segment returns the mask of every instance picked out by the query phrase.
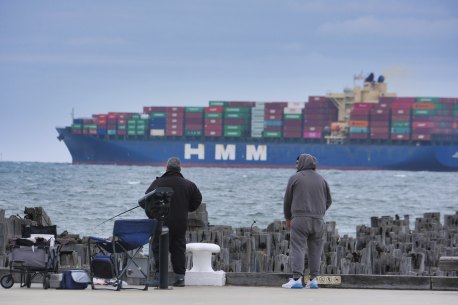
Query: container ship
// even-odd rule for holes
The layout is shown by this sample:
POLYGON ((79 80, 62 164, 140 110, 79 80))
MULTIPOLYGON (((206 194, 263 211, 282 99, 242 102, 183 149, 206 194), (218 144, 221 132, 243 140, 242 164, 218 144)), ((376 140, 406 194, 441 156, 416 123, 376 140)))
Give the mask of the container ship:
POLYGON ((186 166, 233 167, 258 167, 263 168, 294 167, 296 158, 300 153, 310 153, 317 157, 320 168, 345 169, 366 169, 432 171, 458 171, 458 98, 432 97, 398 97, 393 93, 389 93, 383 75, 376 79, 372 73, 367 77, 360 79, 361 83, 338 93, 331 93, 321 96, 309 96, 307 101, 299 102, 209 101, 206 107, 144 106, 142 112, 110 112, 102 114, 95 114, 88 118, 74 118, 71 126, 57 128, 58 138, 66 144, 74 164, 163 165, 170 156, 178 156, 186 166))

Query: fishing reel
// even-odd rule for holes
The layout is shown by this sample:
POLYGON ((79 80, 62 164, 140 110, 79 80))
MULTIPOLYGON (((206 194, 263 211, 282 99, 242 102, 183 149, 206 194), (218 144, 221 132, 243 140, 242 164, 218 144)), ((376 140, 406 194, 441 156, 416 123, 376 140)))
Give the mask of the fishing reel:
POLYGON ((146 216, 151 219, 156 219, 162 221, 168 216, 170 208, 171 199, 174 192, 172 188, 168 187, 159 187, 146 194, 145 196, 138 200, 139 205, 144 208, 146 216))

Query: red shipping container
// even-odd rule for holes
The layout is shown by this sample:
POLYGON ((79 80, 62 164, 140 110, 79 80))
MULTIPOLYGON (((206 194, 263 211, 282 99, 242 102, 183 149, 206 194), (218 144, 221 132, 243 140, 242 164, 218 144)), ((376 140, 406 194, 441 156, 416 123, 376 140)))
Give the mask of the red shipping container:
POLYGON ((413 129, 414 128, 434 128, 435 126, 434 122, 421 122, 416 121, 412 122, 413 129))
POLYGON ((199 118, 203 118, 204 116, 204 112, 185 112, 184 115, 185 113, 185 117, 186 119, 199 118))
POLYGON ((353 108, 350 112, 350 116, 355 115, 369 115, 370 111, 368 108, 353 108))
POLYGON ((278 115, 278 114, 282 115, 283 113, 283 108, 265 108, 264 110, 264 114, 265 116, 270 115, 278 115))
POLYGON ((310 96, 308 97, 308 101, 309 103, 313 102, 317 102, 322 103, 326 101, 326 96, 310 96))
POLYGON ((202 125, 204 121, 203 117, 199 118, 186 118, 184 121, 185 124, 200 124, 202 125))
POLYGON ((376 134, 380 134, 389 133, 389 128, 383 128, 379 127, 373 128, 371 126, 370 131, 370 132, 376 134))
POLYGON ((416 97, 396 97, 395 103, 400 104, 412 104, 416 101, 416 97))
POLYGON ((207 125, 214 126, 222 126, 223 120, 221 119, 205 119, 204 123, 207 127, 207 125))
POLYGON ((184 119, 184 112, 168 112, 166 115, 167 119, 171 118, 175 118, 184 119))
POLYGON ((226 105, 230 107, 252 107, 256 106, 256 102, 246 101, 228 101, 226 105))
POLYGON ((167 118, 166 122, 168 123, 166 124, 179 124, 183 125, 184 123, 184 122, 183 118, 167 118))
POLYGON ((282 109, 288 106, 288 102, 268 102, 265 104, 265 108, 274 109, 274 108, 278 109, 282 109))
POLYGON ((368 124, 372 127, 376 127, 380 128, 384 127, 388 128, 390 126, 390 122, 388 121, 370 121, 370 124, 368 124))
POLYGON ((445 104, 458 104, 458 98, 440 98, 440 102, 441 102, 445 104))
POLYGON ((117 130, 117 135, 126 135, 126 130, 117 130))
POLYGON ((166 125, 166 129, 175 129, 175 130, 179 129, 183 129, 183 125, 182 124, 178 124, 168 123, 166 125))
POLYGON ((291 132, 297 132, 302 133, 302 126, 283 126, 283 131, 288 132, 286 131, 291 132))
POLYGON ((304 132, 320 132, 320 133, 322 132, 324 128, 321 126, 304 126, 304 132))
POLYGON ((301 130, 296 130, 298 131, 292 130, 285 130, 283 133, 283 137, 286 138, 300 138, 302 137, 302 133, 301 130))
POLYGON ((353 103, 353 109, 367 109, 367 110, 371 109, 373 104, 369 103, 364 103, 358 102, 360 103, 353 103))
POLYGON ((219 113, 220 112, 224 112, 224 107, 222 106, 213 106, 211 107, 205 107, 205 112, 215 112, 219 113))
POLYGON ((211 137, 215 136, 219 137, 222 136, 222 130, 205 130, 204 133, 205 136, 213 136, 211 137))
POLYGON ((410 114, 405 114, 403 115, 392 115, 391 118, 392 121, 410 121, 411 117, 410 114))
POLYGON ((272 114, 265 114, 264 117, 265 120, 282 120, 283 118, 283 114, 281 113, 276 113, 272 114))
POLYGON ((406 140, 410 140, 410 134, 406 134, 392 133, 391 135, 391 139, 394 140, 400 140, 404 141, 406 140))
POLYGON ((396 97, 380 97, 379 100, 380 105, 381 103, 392 104, 396 99, 396 97))
POLYGON ((389 139, 389 133, 387 132, 376 132, 378 133, 372 132, 374 133, 370 133, 370 138, 372 139, 385 140, 389 139))
POLYGON ((203 128, 203 124, 199 124, 185 123, 184 125, 186 129, 201 130, 203 128))
POLYGON ((366 139, 368 138, 368 134, 366 133, 350 133, 350 139, 366 139))
POLYGON ((412 140, 423 141, 430 141, 431 139, 431 134, 423 134, 419 133, 415 133, 413 134, 412 135, 412 140))
POLYGON ((167 130, 166 128, 165 135, 168 136, 183 136, 183 129, 179 130, 174 130, 176 129, 171 130, 167 130))
POLYGON ((143 109, 143 113, 148 114, 152 112, 167 112, 170 107, 168 106, 144 106, 143 109))
POLYGON ((303 137, 303 138, 312 139, 317 139, 321 138, 321 132, 304 132, 303 137))

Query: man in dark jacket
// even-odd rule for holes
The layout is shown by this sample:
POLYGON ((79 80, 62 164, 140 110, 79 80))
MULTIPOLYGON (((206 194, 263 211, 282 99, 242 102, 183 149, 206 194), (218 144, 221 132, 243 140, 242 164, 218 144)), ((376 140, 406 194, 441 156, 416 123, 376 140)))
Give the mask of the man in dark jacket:
MULTIPOLYGON (((171 263, 176 277, 173 285, 177 287, 183 287, 186 268, 186 259, 185 255, 186 247, 186 241, 185 234, 187 229, 188 219, 188 213, 196 210, 200 205, 202 201, 202 196, 198 188, 192 181, 185 179, 181 173, 181 163, 179 158, 172 157, 167 160, 166 171, 162 176, 155 179, 145 193, 148 193, 159 187, 170 187, 174 190, 171 200, 169 213, 164 222, 169 229, 169 251, 171 255, 171 263)), ((158 254, 156 248, 155 255, 156 266, 158 267, 158 254)))
POLYGON ((301 154, 296 161, 296 166, 297 172, 289 178, 284 197, 284 214, 287 225, 291 229, 290 242, 290 260, 293 276, 288 283, 281 286, 284 288, 303 288, 302 279, 304 267, 305 251, 307 245, 308 252, 308 261, 310 272, 310 281, 307 283, 306 288, 318 288, 318 284, 316 278, 318 274, 323 244, 323 237, 325 230, 324 214, 331 205, 332 201, 329 187, 327 182, 321 175, 316 172, 317 161, 315 157, 309 154, 301 154))

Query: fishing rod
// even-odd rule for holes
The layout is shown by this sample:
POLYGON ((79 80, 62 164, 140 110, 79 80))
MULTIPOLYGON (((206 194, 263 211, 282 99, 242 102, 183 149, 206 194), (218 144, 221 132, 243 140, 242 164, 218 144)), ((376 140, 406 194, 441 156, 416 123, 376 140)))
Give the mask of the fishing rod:
POLYGON ((140 207, 140 205, 139 205, 137 206, 136 206, 121 213, 116 215, 111 218, 106 220, 99 224, 97 225, 101 225, 117 217, 133 210, 140 207))

